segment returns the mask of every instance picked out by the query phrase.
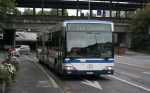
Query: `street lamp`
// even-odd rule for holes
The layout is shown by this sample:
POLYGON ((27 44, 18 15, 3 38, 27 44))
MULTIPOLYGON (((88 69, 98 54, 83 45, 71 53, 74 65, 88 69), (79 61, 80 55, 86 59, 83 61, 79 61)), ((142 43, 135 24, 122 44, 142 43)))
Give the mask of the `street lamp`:
POLYGON ((88 0, 88 4, 89 12, 88 18, 89 20, 91 15, 89 14, 91 14, 90 11, 91 6, 90 5, 91 0, 88 0))

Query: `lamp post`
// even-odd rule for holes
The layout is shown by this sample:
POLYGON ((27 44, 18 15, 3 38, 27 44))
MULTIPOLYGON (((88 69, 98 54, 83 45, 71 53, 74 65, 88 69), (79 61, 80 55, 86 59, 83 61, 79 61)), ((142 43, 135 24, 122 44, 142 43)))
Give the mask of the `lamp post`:
POLYGON ((45 4, 44 6, 45 2, 45 0, 41 0, 41 5, 42 11, 41 15, 43 15, 44 11, 45 4))
POLYGON ((91 1, 92 0, 88 0, 88 4, 89 12, 88 19, 90 19, 91 13, 90 8, 91 10, 91 3, 90 5, 91 1))
POLYGON ((79 0, 77 0, 77 6, 76 16, 78 16, 79 6, 78 5, 79 5, 78 1, 79 3, 79 0))

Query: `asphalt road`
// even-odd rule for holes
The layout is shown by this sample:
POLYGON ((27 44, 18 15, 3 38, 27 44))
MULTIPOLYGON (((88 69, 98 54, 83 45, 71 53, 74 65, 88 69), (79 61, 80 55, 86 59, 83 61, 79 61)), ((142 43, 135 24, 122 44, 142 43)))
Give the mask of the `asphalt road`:
MULTIPOLYGON (((98 77, 100 78, 94 77, 72 77, 64 79, 55 74, 55 73, 46 67, 38 63, 37 60, 33 54, 30 55, 24 55, 19 58, 20 61, 22 65, 21 68, 23 68, 27 71, 26 74, 21 73, 23 74, 21 75, 30 75, 30 77, 26 78, 26 83, 24 84, 30 84, 32 85, 28 86, 32 88, 25 87, 21 84, 20 83, 24 82, 22 79, 22 82, 18 82, 18 85, 20 86, 16 86, 16 88, 20 87, 20 89, 25 90, 29 89, 31 91, 22 92, 24 91, 16 92, 19 93, 150 93, 150 68, 147 66, 150 65, 150 57, 147 55, 134 55, 116 56, 116 64, 114 68, 115 69, 115 73, 114 75, 104 76, 98 77), (44 88, 41 92, 37 87, 37 81, 38 81, 41 80, 41 82, 39 82, 39 86, 41 83, 41 85, 46 87, 46 91, 44 88), (28 80, 31 81, 30 78, 33 79, 33 77, 36 78, 33 82, 28 82, 28 80), (133 63, 133 59, 134 61, 136 63, 133 63), (143 63, 140 62, 144 61, 143 62, 143 63), (38 76, 41 75, 43 76, 38 76), (43 91, 45 90, 46 92, 43 91), (41 79, 42 77, 42 81, 41 79), (44 77, 44 81, 43 79, 44 77), (36 88, 35 86, 36 84, 36 88)), ((14 92, 9 92, 12 93, 16 93, 14 92)))

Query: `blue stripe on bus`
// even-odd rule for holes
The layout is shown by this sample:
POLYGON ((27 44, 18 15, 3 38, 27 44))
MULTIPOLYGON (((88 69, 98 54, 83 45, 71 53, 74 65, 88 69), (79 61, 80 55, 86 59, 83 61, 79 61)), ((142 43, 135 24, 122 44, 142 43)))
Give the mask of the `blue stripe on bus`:
POLYGON ((67 60, 69 61, 64 61, 64 63, 114 63, 114 60, 87 60, 84 62, 79 61, 81 60, 67 60))

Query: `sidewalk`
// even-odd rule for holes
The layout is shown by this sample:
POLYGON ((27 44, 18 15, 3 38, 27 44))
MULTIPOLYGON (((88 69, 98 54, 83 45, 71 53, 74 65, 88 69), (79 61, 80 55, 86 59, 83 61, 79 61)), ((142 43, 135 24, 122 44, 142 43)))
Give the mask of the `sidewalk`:
POLYGON ((150 56, 150 55, 138 52, 130 51, 126 51, 125 55, 129 55, 138 56, 136 55, 143 56, 150 56))
POLYGON ((146 68, 146 69, 150 69, 150 55, 142 53, 130 51, 125 51, 127 52, 123 55, 116 55, 115 58, 117 63, 125 64, 130 65, 137 67, 146 68))
POLYGON ((55 84, 54 85, 54 81, 52 81, 50 77, 48 77, 46 73, 42 70, 38 63, 34 63, 32 58, 30 61, 30 58, 26 56, 22 56, 18 58, 19 64, 19 68, 20 68, 18 73, 17 76, 16 82, 14 82, 14 83, 10 85, 11 86, 7 88, 7 92, 5 93, 62 93, 59 87, 55 84))

